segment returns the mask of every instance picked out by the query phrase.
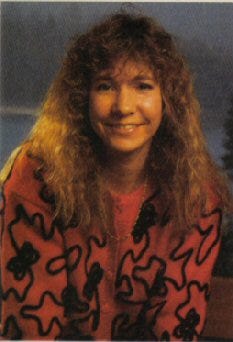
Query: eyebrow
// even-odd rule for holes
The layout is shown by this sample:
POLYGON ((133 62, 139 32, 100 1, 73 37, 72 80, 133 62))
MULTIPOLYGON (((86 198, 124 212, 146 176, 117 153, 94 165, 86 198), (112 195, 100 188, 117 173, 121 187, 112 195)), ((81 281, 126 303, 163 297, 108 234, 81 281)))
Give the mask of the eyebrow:
POLYGON ((136 81, 145 80, 155 81, 155 78, 153 77, 151 77, 145 74, 141 74, 136 76, 132 79, 136 81))
POLYGON ((110 75, 106 74, 107 75, 102 74, 104 75, 100 75, 96 77, 94 77, 94 82, 101 81, 105 80, 108 81, 113 79, 110 75))

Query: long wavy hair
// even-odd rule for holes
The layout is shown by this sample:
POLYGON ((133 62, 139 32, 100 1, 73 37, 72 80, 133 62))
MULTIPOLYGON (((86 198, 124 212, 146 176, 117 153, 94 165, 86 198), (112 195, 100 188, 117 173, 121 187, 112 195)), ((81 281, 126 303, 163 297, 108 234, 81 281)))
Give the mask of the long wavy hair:
POLYGON ((150 155, 150 176, 160 185, 162 202, 171 204, 171 212, 175 226, 182 230, 187 230, 203 211, 206 205, 209 189, 213 189, 224 209, 230 208, 230 196, 225 179, 208 154, 199 119, 199 105, 194 93, 191 75, 184 59, 178 51, 173 38, 158 24, 152 18, 124 13, 119 13, 111 16, 85 33, 74 38, 56 78, 50 88, 42 108, 41 114, 33 128, 31 133, 25 144, 25 148, 42 162, 40 166, 44 171, 45 179, 52 192, 55 194, 56 206, 55 216, 60 216, 67 224, 74 216, 80 225, 89 226, 93 217, 97 217, 106 212, 103 188, 101 178, 101 169, 98 151, 100 143, 92 129, 88 120, 89 92, 93 77, 99 72, 112 66, 122 57, 144 62, 152 69, 160 86, 163 100, 164 112, 161 125, 153 140, 150 155))

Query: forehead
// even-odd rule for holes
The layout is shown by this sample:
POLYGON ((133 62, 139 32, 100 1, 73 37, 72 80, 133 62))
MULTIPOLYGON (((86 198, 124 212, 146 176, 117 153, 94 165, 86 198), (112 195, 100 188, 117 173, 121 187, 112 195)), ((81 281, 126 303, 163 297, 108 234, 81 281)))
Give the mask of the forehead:
POLYGON ((153 79, 155 78, 154 73, 151 66, 149 66, 146 62, 139 60, 125 59, 121 59, 112 63, 111 67, 102 70, 97 73, 94 78, 94 79, 115 78, 113 79, 138 78, 144 78, 153 79))

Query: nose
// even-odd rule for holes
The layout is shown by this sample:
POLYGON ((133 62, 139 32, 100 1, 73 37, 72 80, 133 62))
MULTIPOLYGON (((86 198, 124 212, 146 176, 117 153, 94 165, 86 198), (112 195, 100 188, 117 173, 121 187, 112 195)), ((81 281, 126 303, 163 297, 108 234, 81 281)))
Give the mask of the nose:
POLYGON ((114 103, 113 102, 113 107, 112 109, 113 113, 122 116, 126 116, 134 113, 135 111, 135 95, 126 87, 122 87, 121 89, 117 90, 114 103))

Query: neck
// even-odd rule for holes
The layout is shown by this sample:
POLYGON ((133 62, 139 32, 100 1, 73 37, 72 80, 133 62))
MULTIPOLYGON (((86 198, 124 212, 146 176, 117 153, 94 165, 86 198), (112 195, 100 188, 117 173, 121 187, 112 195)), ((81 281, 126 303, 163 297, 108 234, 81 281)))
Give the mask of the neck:
POLYGON ((103 162, 103 173, 104 181, 108 189, 121 193, 129 193, 137 189, 141 185, 145 182, 147 172, 146 161, 146 157, 142 158, 142 155, 130 153, 131 154, 122 154, 115 152, 111 151, 105 155, 103 162))

